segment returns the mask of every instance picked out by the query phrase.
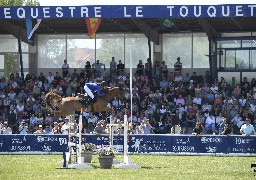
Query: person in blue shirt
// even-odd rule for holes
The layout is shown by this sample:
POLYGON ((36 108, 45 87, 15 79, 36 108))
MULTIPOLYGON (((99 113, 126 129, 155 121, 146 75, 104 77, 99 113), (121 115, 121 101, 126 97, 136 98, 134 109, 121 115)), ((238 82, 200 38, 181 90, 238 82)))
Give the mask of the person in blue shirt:
POLYGON ((89 95, 90 99, 87 100, 87 104, 92 104, 96 102, 96 100, 95 96, 93 92, 96 91, 96 95, 100 97, 105 95, 105 92, 107 88, 107 83, 104 81, 100 82, 102 83, 85 83, 84 89, 87 94, 89 95))

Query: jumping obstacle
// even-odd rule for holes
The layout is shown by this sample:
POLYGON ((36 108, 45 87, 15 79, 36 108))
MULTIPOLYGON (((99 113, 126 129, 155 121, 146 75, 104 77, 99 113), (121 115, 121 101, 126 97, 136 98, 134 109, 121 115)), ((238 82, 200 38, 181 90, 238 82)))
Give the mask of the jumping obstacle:
POLYGON ((115 168, 123 169, 127 168, 140 169, 141 167, 141 166, 133 164, 132 163, 130 157, 128 155, 128 137, 127 139, 128 131, 128 124, 127 115, 124 115, 124 163, 122 163, 115 165, 115 168))
POLYGON ((93 169, 93 167, 84 163, 84 157, 81 157, 82 145, 81 146, 82 136, 81 132, 82 130, 82 115, 79 116, 79 123, 77 124, 75 123, 75 119, 74 115, 70 116, 69 117, 69 138, 68 145, 69 151, 68 155, 69 159, 67 168, 74 169, 93 169), (71 142, 71 137, 77 137, 78 135, 78 143, 74 142, 71 142), (77 155, 76 156, 72 162, 72 158, 71 160, 73 154, 77 155), (76 154, 74 151, 74 146, 76 150, 76 154), (77 130, 77 126, 78 128, 78 133, 77 130))

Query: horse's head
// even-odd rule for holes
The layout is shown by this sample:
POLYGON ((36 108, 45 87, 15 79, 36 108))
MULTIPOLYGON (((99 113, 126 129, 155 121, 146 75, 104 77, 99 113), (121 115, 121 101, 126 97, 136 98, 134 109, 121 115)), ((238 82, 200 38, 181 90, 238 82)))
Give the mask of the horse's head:
POLYGON ((45 101, 48 107, 49 106, 52 110, 56 110, 56 106, 62 99, 62 97, 56 93, 52 92, 50 92, 46 94, 45 97, 45 101))

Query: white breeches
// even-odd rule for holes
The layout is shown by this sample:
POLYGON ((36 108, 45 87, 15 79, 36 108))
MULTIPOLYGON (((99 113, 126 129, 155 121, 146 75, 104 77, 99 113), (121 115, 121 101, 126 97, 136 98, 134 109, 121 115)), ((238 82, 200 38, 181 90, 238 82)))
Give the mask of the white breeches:
POLYGON ((93 99, 94 99, 94 95, 92 91, 88 88, 86 84, 85 83, 84 89, 87 94, 93 99))

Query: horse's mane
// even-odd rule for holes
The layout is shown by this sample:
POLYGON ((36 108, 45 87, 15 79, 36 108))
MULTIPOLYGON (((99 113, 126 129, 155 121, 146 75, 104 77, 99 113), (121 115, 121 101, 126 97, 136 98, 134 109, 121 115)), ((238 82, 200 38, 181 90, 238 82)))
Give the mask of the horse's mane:
POLYGON ((49 106, 51 109, 56 110, 56 108, 52 102, 53 99, 59 100, 63 98, 62 97, 56 93, 54 92, 50 92, 46 94, 45 97, 45 101, 48 107, 49 106))

